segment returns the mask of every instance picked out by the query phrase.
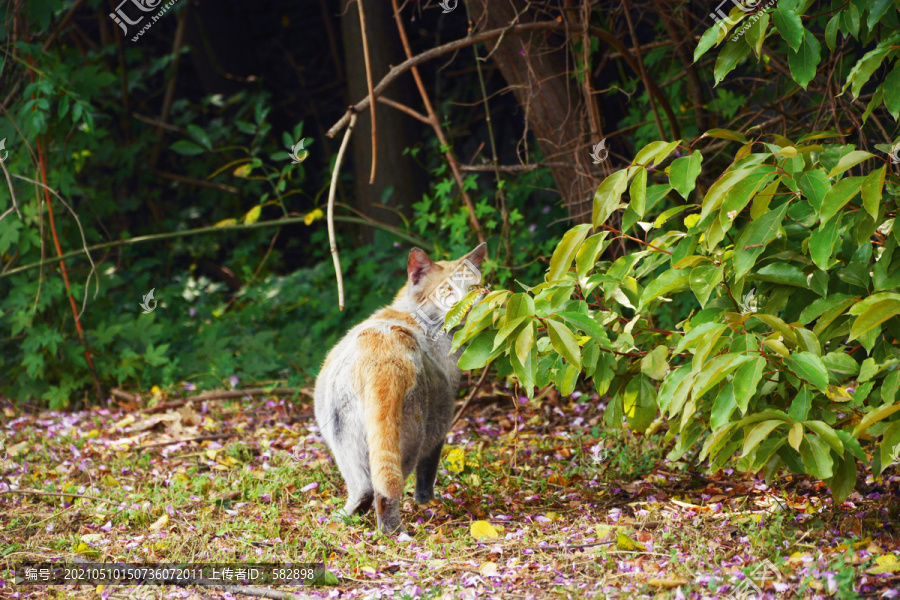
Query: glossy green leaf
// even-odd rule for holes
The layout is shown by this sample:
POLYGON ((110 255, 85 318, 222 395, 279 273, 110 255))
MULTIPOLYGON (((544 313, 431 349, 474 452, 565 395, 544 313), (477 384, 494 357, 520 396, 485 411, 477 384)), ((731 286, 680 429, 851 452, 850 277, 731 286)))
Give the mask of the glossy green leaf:
POLYGON ((546 276, 546 281, 551 282, 556 281, 563 278, 570 269, 578 249, 591 229, 591 225, 587 224, 581 224, 575 226, 565 233, 554 251, 550 261, 550 266, 546 276))
POLYGON ((832 477, 833 473, 833 461, 828 446, 818 438, 813 432, 806 435, 801 443, 801 448, 800 453, 803 464, 807 472, 814 476, 824 480, 832 477))
POLYGON ((824 199, 819 213, 821 221, 820 230, 833 217, 860 191, 864 178, 862 177, 849 177, 841 180, 833 187, 829 190, 824 199))
POLYGON ((741 410, 743 414, 746 414, 750 398, 756 393, 765 367, 767 363, 766 359, 760 355, 749 360, 740 366, 735 373, 732 384, 733 385, 735 402, 741 410))
POLYGON ((695 187, 697 178, 701 171, 701 165, 704 158, 700 152, 695 150, 688 156, 677 158, 673 161, 669 167, 669 180, 671 185, 683 198, 687 199, 689 194, 695 187))
POLYGON ((595 227, 600 227, 618 207, 620 203, 622 195, 626 189, 628 184, 627 172, 624 170, 619 170, 607 177, 599 186, 593 200, 592 222, 595 227))
POLYGON ((566 325, 553 319, 546 319, 547 329, 553 348, 570 363, 575 365, 580 368, 581 364, 581 355, 580 348, 573 334, 566 325))
POLYGON ((810 31, 803 29, 803 40, 800 46, 796 51, 792 50, 788 50, 788 62, 793 79, 805 90, 816 74, 816 69, 821 60, 821 45, 810 31))
POLYGON ((809 352, 799 352, 792 355, 784 360, 785 366, 793 373, 801 379, 810 383, 820 390, 824 392, 828 384, 828 372, 821 358, 809 352))
POLYGON ((884 165, 869 174, 864 180, 860 190, 864 208, 871 215, 873 219, 877 218, 885 180, 886 172, 886 165, 884 165))
POLYGON ((850 328, 849 340, 858 339, 872 329, 894 316, 900 314, 900 301, 893 299, 888 299, 874 304, 868 307, 865 312, 859 315, 850 328))
POLYGON ((789 205, 786 203, 765 214, 746 227, 737 241, 734 259, 735 277, 740 278, 747 274, 754 265, 756 260, 770 242, 775 239, 789 205))

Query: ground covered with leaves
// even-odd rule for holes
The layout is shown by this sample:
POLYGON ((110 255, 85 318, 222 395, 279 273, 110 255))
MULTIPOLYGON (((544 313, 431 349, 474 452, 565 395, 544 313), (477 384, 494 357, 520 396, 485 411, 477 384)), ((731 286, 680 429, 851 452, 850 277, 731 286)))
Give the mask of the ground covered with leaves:
POLYGON ((376 598, 504 597, 509 598, 728 598, 763 592, 765 598, 893 598, 900 595, 899 477, 894 465, 880 478, 861 481, 848 501, 835 507, 826 486, 812 479, 788 475, 769 483, 727 469, 710 477, 689 461, 668 462, 662 433, 644 437, 602 426, 603 401, 588 393, 561 398, 552 392, 532 402, 497 383, 485 386, 449 435, 436 488, 438 498, 426 506, 413 503, 409 481, 402 512, 406 532, 392 538, 374 531, 374 514, 341 521, 336 512, 345 502, 343 482, 316 428, 308 391, 293 398, 264 394, 182 402, 191 392, 154 393, 81 412, 30 412, 3 405, 0 458, 0 598, 237 598, 235 590, 169 586, 148 590, 108 586, 25 586, 14 583, 14 567, 25 561, 53 560, 143 563, 324 563, 312 586, 266 586, 303 597, 376 598))

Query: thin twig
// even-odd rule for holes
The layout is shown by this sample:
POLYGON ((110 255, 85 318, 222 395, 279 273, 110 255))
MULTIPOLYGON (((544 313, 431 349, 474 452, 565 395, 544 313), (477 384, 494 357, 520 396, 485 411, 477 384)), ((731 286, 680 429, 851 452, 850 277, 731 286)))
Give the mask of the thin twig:
POLYGON ((201 187, 205 187, 232 194, 238 194, 241 192, 235 187, 220 183, 192 178, 185 176, 158 170, 152 172, 158 177, 201 187))
POLYGON ((330 249, 332 256, 337 279, 339 310, 344 310, 344 295, 342 274, 338 252, 336 244, 334 225, 334 203, 338 176, 340 168, 349 140, 351 134, 357 120, 357 114, 353 113, 339 149, 334 166, 329 193, 327 211, 327 221, 330 249))
MULTIPOLYGON (((80 257, 87 251, 92 251, 151 242, 165 239, 190 236, 197 234, 214 233, 271 227, 278 227, 295 223, 302 223, 306 221, 306 216, 299 216, 253 223, 224 226, 211 226, 135 237, 97 244, 90 247, 69 252, 60 257, 42 260, 5 271, 0 274, 0 279, 18 273, 40 267, 57 261, 80 257)), ((335 221, 376 227, 429 251, 432 247, 428 242, 397 228, 369 218, 362 218, 350 216, 335 216, 335 221)))
POLYGON ((460 419, 477 392, 484 382, 489 372, 492 363, 488 363, 485 367, 481 376, 473 389, 472 389, 460 408, 457 413, 451 425, 451 429, 460 419))
MULTIPOLYGON (((475 232, 480 244, 486 241, 476 214, 475 207, 464 185, 458 162, 453 154, 449 143, 444 133, 439 120, 425 88, 417 68, 414 64, 410 69, 427 112, 430 123, 441 145, 445 149, 444 153, 455 179, 468 212, 469 221, 475 232)), ((394 13, 394 17, 405 53, 409 61, 413 58, 411 50, 398 6, 397 0, 391 0, 394 13)))
POLYGON ((5 175, 11 196, 12 202, 12 208, 4 213, 0 218, 0 222, 11 210, 14 210, 20 219, 23 220, 23 218, 18 205, 17 200, 9 172, 8 171, 2 161, 0 161, 0 165, 5 175))
POLYGON ((630 11, 628 0, 623 0, 623 11, 633 44, 633 48, 637 59, 638 73, 648 90, 648 98, 661 139, 665 139, 666 136, 653 95, 649 91, 649 79, 644 69, 640 46, 640 42, 636 34, 630 11))
MULTIPOLYGON (((460 49, 505 35, 518 35, 533 31, 545 30, 568 31, 568 24, 551 21, 538 22, 514 25, 473 34, 466 37, 428 50, 412 57, 390 69, 374 88, 374 95, 380 96, 390 84, 413 67, 437 57, 454 52, 460 49)), ((636 74, 641 70, 636 60, 622 42, 609 32, 595 26, 589 26, 589 33, 618 51, 636 74)), ((658 86, 651 78, 644 82, 648 87, 649 93, 655 97, 666 113, 675 139, 680 138, 678 123, 670 104, 658 86)), ((369 107, 370 98, 366 97, 350 107, 346 112, 325 134, 329 137, 333 137, 349 123, 352 114, 361 113, 369 107)))
MULTIPOLYGON (((313 391, 308 388, 300 388, 287 387, 270 389, 260 388, 250 388, 242 390, 216 391, 173 401, 151 407, 142 408, 141 412, 151 414, 182 406, 190 402, 199 402, 217 400, 223 400, 263 395, 282 396, 292 396, 299 393, 309 397, 313 397, 313 391)), ((112 393, 117 396, 128 399, 129 393, 115 388, 112 393)), ((136 396, 129 399, 135 402, 136 396)))
POLYGON ((377 99, 377 101, 394 108, 426 124, 431 125, 431 120, 424 115, 405 105, 380 95, 377 99))
POLYGON ((371 129, 372 159, 369 184, 373 184, 375 180, 377 163, 377 137, 376 122, 375 99, 372 73, 367 36, 367 32, 365 16, 363 4, 363 0, 356 0, 359 16, 365 68, 369 101, 371 114, 371 129))
POLYGON ((209 441, 229 438, 237 436, 238 432, 230 432, 228 433, 215 434, 188 438, 178 439, 144 445, 138 446, 131 448, 132 451, 136 451, 187 442, 194 442, 209 441))

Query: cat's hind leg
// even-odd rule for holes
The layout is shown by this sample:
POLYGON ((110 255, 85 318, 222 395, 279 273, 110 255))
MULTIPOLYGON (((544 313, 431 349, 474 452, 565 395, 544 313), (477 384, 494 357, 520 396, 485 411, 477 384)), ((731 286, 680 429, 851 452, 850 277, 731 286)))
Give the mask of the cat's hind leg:
POLYGON ((420 458, 416 468, 415 501, 418 503, 425 503, 430 501, 434 496, 434 487, 437 470, 440 460, 443 442, 440 442, 431 452, 420 458))

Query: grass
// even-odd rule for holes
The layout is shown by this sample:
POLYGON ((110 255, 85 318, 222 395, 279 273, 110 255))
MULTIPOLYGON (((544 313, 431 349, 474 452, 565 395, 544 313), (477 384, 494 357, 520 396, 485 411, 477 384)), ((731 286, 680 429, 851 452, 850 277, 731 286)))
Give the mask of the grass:
MULTIPOLYGON (((340 519, 335 512, 344 504, 343 483, 314 425, 309 398, 212 402, 159 415, 144 415, 131 406, 67 413, 26 414, 6 405, 3 420, 4 450, 0 450, 0 490, 12 488, 85 495, 109 500, 0 493, 0 597, 14 590, 24 598, 142 598, 137 589, 88 586, 19 587, 12 583, 12 569, 18 562, 78 558, 105 562, 322 563, 334 576, 330 585, 286 588, 309 596, 371 597, 378 593, 404 598, 472 597, 478 595, 517 598, 727 598, 743 576, 757 582, 765 592, 790 597, 873 597, 897 587, 897 480, 893 467, 882 479, 865 482, 846 504, 834 507, 824 484, 804 477, 786 476, 769 484, 727 469, 712 476, 700 475, 690 463, 664 461, 668 448, 661 433, 646 437, 601 425, 603 404, 586 395, 564 399, 551 394, 535 407, 495 384, 451 431, 436 488, 438 498, 426 506, 413 503, 411 479, 401 508, 406 534, 393 537, 375 532, 373 514, 340 519), (139 447, 209 434, 229 435, 219 440, 139 447), (767 582, 759 569, 768 563, 776 570, 767 582), (473 537, 482 520, 490 537, 473 537)), ((211 589, 164 587, 171 597, 228 598, 227 593, 211 589)))

